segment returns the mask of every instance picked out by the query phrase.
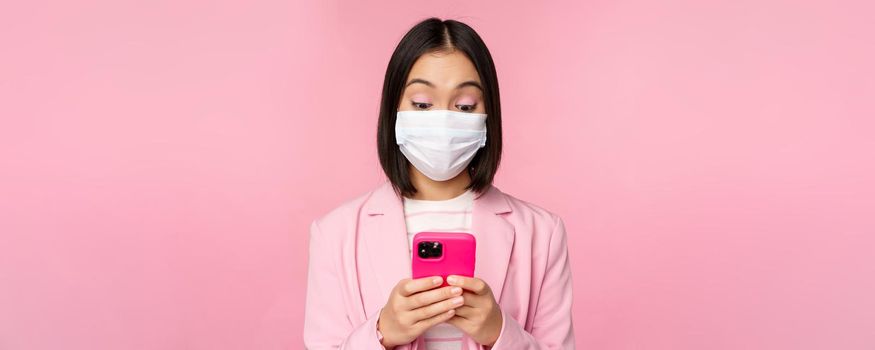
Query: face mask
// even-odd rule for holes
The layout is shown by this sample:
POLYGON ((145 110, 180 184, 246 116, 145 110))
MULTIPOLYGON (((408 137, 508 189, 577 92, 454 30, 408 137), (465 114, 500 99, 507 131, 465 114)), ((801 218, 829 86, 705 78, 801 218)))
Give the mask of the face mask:
POLYGON ((486 114, 445 110, 412 110, 397 112, 395 128, 396 142, 404 155, 421 173, 435 181, 444 181, 454 177, 464 170, 473 158, 476 152, 486 144, 486 114))

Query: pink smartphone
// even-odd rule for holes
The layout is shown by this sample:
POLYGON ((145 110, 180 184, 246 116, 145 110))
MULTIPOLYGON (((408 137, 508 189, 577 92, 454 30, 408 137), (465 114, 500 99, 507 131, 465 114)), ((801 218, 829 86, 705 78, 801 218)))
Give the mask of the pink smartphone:
POLYGON ((446 277, 450 275, 474 276, 476 244, 473 234, 460 232, 432 232, 424 231, 414 235, 412 246, 413 250, 412 263, 412 274, 414 279, 431 276, 441 276, 444 280, 441 286, 447 286, 446 277))

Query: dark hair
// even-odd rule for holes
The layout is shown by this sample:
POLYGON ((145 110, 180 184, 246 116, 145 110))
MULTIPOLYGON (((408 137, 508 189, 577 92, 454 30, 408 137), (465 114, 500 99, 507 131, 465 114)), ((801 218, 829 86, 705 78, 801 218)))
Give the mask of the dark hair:
POLYGON ((485 44, 480 37, 470 26, 455 20, 442 20, 432 17, 418 23, 407 32, 396 47, 387 67, 384 80, 378 123, 377 138, 377 145, 380 162, 383 169, 397 194, 410 197, 417 192, 409 177, 409 162, 400 151, 395 138, 395 124, 399 101, 403 92, 408 74, 415 61, 423 54, 432 52, 458 49, 472 61, 479 75, 484 92, 484 103, 486 115, 487 140, 485 146, 479 149, 467 168, 472 182, 466 189, 470 189, 479 194, 492 184, 500 162, 502 146, 501 117, 499 90, 496 72, 492 58, 485 44))

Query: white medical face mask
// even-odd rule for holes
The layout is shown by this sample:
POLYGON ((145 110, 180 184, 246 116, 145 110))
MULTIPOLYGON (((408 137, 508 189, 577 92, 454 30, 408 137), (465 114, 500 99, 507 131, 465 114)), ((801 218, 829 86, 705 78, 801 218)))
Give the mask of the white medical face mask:
POLYGON ((399 146, 400 150, 413 165, 426 176, 436 181, 444 181, 453 178, 466 168, 478 150, 486 145, 486 114, 445 110, 410 110, 397 112, 395 128, 396 142, 399 146))

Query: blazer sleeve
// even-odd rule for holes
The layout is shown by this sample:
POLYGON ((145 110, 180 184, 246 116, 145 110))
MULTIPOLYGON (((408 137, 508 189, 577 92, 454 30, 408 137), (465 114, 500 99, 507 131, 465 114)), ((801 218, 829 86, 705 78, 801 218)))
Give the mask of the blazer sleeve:
POLYGON ((538 300, 531 331, 526 331, 520 323, 502 311, 503 322, 499 337, 490 349, 494 350, 524 350, 547 349, 575 349, 575 343, 572 319, 572 282, 565 227, 561 217, 554 216, 554 226, 548 246, 547 265, 538 300))
POLYGON ((351 320, 346 311, 346 303, 343 292, 344 285, 338 268, 337 245, 331 243, 330 236, 326 236, 320 229, 316 219, 310 224, 307 283, 303 337, 305 348, 313 350, 336 349, 354 349, 385 350, 378 339, 376 332, 376 324, 380 311, 375 312, 360 324, 352 324, 351 320))

